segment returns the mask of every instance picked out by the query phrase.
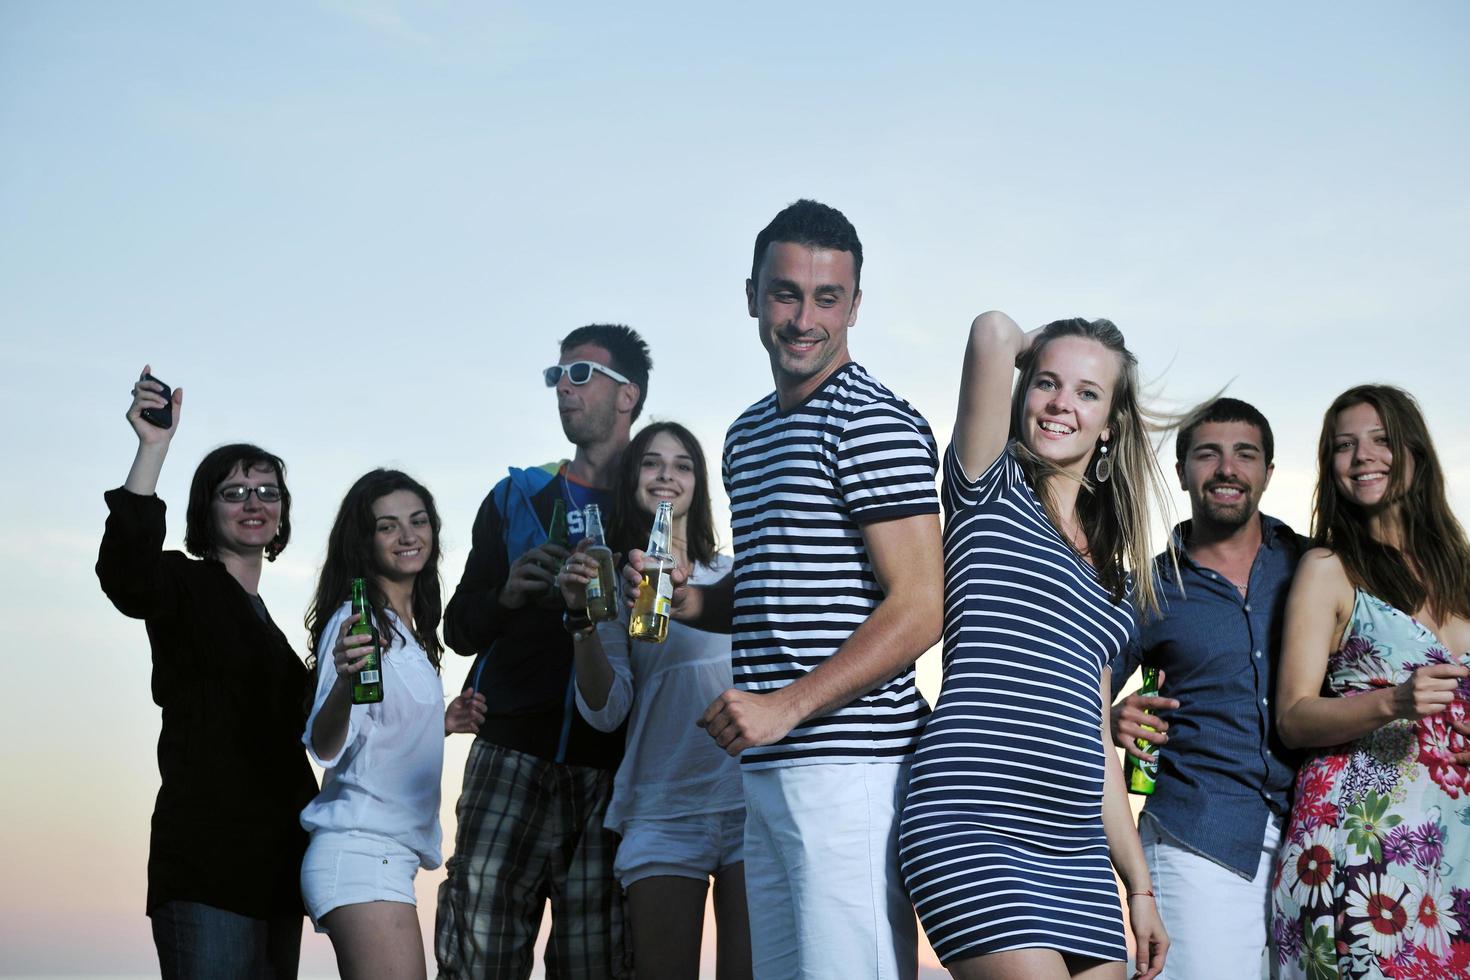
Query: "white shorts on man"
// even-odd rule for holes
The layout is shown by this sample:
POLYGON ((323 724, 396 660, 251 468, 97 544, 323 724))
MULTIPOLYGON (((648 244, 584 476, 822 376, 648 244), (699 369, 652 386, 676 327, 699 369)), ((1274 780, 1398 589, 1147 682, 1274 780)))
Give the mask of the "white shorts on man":
POLYGON ((1145 811, 1140 818, 1139 832, 1150 871, 1157 907, 1171 941, 1164 973, 1157 980, 1236 980, 1270 976, 1268 943, 1270 934, 1271 878, 1281 839, 1281 818, 1273 816, 1267 823, 1258 866, 1251 880, 1194 851, 1168 833, 1145 811))

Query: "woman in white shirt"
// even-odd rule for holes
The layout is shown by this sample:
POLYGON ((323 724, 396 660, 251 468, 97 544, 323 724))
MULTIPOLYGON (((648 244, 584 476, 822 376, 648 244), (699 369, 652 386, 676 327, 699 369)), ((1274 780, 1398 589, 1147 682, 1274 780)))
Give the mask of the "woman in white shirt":
POLYGON ((444 735, 451 731, 476 731, 484 715, 483 697, 467 690, 445 710, 439 671, 442 646, 436 633, 441 614, 439 519, 431 494, 400 471, 377 469, 361 477, 346 494, 333 527, 308 619, 317 689, 303 738, 310 757, 325 771, 321 792, 302 812, 301 823, 312 834, 301 872, 303 898, 316 929, 330 934, 342 976, 426 977, 424 947, 416 914, 413 881, 419 866, 430 870, 441 864, 439 810, 444 735), (352 579, 363 577, 382 651, 383 699, 378 703, 353 705, 350 692, 371 643, 371 636, 347 634, 357 620, 349 599, 352 579))
MULTIPOLYGON (((626 753, 617 774, 604 825, 622 836, 614 868, 627 895, 635 968, 640 977, 697 978, 706 893, 713 876, 718 980, 740 980, 751 976, 743 862, 744 804, 739 765, 694 724, 713 699, 732 686, 730 637, 671 622, 665 643, 629 642, 626 608, 619 620, 579 629, 577 612, 585 608, 585 587, 597 564, 581 549, 569 558, 560 579, 573 634, 578 708, 589 724, 609 732, 628 719, 626 753)), ((635 436, 622 456, 608 536, 609 545, 623 553, 645 544, 658 502, 673 502, 672 551, 695 585, 715 582, 729 574, 731 559, 716 552, 704 453, 691 432, 674 422, 650 423, 635 436)))

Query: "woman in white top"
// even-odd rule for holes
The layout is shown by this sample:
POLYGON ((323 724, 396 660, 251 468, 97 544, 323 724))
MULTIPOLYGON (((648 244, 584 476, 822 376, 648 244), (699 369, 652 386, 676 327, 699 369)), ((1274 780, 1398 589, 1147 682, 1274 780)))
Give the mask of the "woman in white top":
MULTIPOLYGON (((626 609, 620 619, 595 628, 573 629, 596 563, 581 549, 567 560, 560 581, 573 630, 578 709, 590 724, 609 732, 628 719, 626 752, 618 773, 604 825, 622 836, 614 868, 627 895, 635 967, 640 977, 697 978, 706 893, 713 875, 718 980, 740 980, 751 976, 743 862, 744 804, 739 765, 694 724, 711 701, 732 685, 730 637, 671 622, 665 643, 629 642, 626 609)), ((622 457, 609 529, 609 545, 623 552, 645 545, 655 509, 662 500, 673 502, 672 550, 679 567, 689 570, 694 584, 718 581, 730 572, 730 558, 716 553, 704 453, 690 431, 674 422, 648 424, 633 439, 622 457)))
POLYGON ((441 616, 439 518, 430 492, 402 472, 377 469, 357 480, 344 499, 332 529, 316 593, 306 621, 315 655, 316 692, 303 740, 312 759, 325 770, 321 793, 302 811, 301 824, 312 834, 301 873, 303 898, 317 930, 330 934, 342 976, 426 977, 424 947, 416 914, 413 881, 418 867, 432 869, 441 864, 439 810, 444 735, 451 731, 476 731, 484 715, 483 697, 467 690, 444 711, 437 626, 441 616), (383 699, 375 704, 352 705, 351 691, 372 637, 347 633, 360 617, 353 614, 349 597, 353 578, 364 578, 382 651, 383 699))

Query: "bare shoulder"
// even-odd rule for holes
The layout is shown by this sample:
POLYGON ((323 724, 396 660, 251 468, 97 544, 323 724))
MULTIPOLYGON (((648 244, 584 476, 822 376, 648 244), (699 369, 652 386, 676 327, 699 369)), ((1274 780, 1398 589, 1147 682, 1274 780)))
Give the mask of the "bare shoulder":
POLYGON ((1299 580, 1305 577, 1312 580, 1325 581, 1336 579, 1346 584, 1348 580, 1342 561, 1333 550, 1323 547, 1313 547, 1302 555, 1296 568, 1295 577, 1299 580))
POLYGON ((1306 552, 1299 561, 1291 588, 1292 596, 1309 597, 1314 601, 1333 600, 1339 607, 1352 598, 1353 588, 1342 562, 1335 552, 1327 548, 1315 547, 1306 552))

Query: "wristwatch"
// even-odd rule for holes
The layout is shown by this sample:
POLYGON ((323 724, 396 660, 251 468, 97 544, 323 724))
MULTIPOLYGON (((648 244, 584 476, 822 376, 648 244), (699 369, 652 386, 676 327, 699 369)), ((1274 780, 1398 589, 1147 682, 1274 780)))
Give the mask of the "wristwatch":
POLYGON ((563 615, 563 627, 577 641, 584 640, 595 632, 595 624, 585 610, 566 610, 563 615))

